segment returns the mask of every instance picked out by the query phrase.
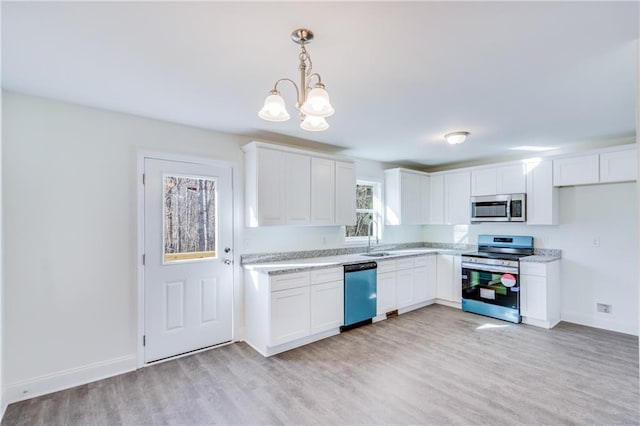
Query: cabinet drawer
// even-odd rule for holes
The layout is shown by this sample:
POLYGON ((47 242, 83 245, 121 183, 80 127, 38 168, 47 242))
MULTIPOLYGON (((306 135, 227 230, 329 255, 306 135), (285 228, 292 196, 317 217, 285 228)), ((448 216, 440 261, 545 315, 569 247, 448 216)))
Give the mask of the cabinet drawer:
POLYGON ((542 263, 524 262, 520 262, 520 273, 524 275, 546 276, 546 264, 542 263))
POLYGON ((396 266, 396 260, 385 260, 383 261, 376 261, 377 265, 377 272, 378 274, 388 272, 392 272, 396 271, 397 267, 396 266))
POLYGON ((344 267, 337 267, 335 268, 330 268, 326 269, 314 270, 310 271, 311 277, 310 277, 312 285, 315 284, 330 282, 335 281, 342 281, 344 277, 344 267))
POLYGON ((413 258, 414 262, 414 266, 415 268, 422 267, 426 267, 427 265, 427 256, 418 256, 420 257, 415 257, 413 258))
POLYGON ((300 287, 309 286, 310 282, 310 272, 308 271, 303 272, 293 273, 273 276, 270 278, 271 288, 271 292, 276 291, 296 288, 300 287))
POLYGON ((410 269, 414 267, 414 259, 416 258, 410 257, 408 258, 401 258, 396 260, 397 264, 397 270, 401 270, 410 269))

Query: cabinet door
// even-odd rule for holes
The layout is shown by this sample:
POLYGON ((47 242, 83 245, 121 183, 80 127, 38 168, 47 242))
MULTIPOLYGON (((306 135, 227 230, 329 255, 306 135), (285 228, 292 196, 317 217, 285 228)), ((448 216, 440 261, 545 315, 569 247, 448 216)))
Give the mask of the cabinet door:
POLYGON ((381 315, 394 310, 397 309, 396 297, 397 299, 396 271, 392 272, 378 273, 377 276, 377 315, 381 315))
POLYGON ((420 224, 421 214, 421 176, 417 174, 411 173, 401 172, 400 176, 401 180, 401 224, 406 225, 413 225, 420 224))
POLYGON ((461 303, 462 295, 462 285, 461 256, 452 256, 453 258, 452 281, 451 280, 452 292, 452 296, 451 301, 461 303))
POLYGON ((554 186, 566 186, 599 183, 599 154, 586 155, 559 159, 553 161, 554 186))
POLYGON ((445 174, 444 186, 445 212, 445 224, 468 224, 470 221, 470 172, 458 172, 457 173, 445 174))
POLYGON ((343 303, 343 280, 311 286, 311 334, 322 332, 340 327, 343 323, 344 314, 343 303))
POLYGON ((471 172, 471 195, 476 196, 493 195, 497 194, 497 185, 496 168, 488 168, 490 169, 475 170, 471 172))
POLYGON ((275 291, 271 293, 270 308, 270 331, 269 346, 275 346, 308 336, 310 333, 310 288, 307 286, 287 290, 275 291))
POLYGON ((286 202, 285 193, 286 189, 285 184, 285 153, 268 149, 257 149, 257 174, 256 178, 258 187, 257 196, 258 226, 279 225, 285 224, 285 214, 286 202))
POLYGON ((397 271, 397 304, 398 308, 401 308, 409 306, 413 304, 414 297, 413 280, 413 269, 406 269, 408 270, 397 271))
POLYGON ((356 175, 355 164, 341 161, 335 161, 335 225, 356 225, 356 206, 355 202, 356 194, 356 175))
POLYGON ((542 320, 547 320, 547 300, 546 277, 533 275, 520 275, 521 299, 521 315, 527 317, 542 320))
POLYGON ((637 154, 636 149, 628 149, 619 151, 600 153, 600 182, 614 182, 633 181, 637 180, 637 154))
POLYGON ((527 164, 527 177, 526 181, 527 187, 527 196, 526 200, 527 210, 527 215, 526 220, 528 225, 552 225, 557 224, 558 216, 557 190, 553 185, 553 172, 552 161, 541 161, 527 164))
POLYGON ((453 257, 455 256, 438 254, 437 257, 437 298, 440 299, 451 301, 453 300, 453 290, 452 286, 453 276, 453 257))
POLYGON ((427 273, 427 267, 413 268, 413 303, 418 303, 423 302, 429 300, 428 296, 427 273))
POLYGON ((430 223, 430 176, 420 176, 421 188, 420 190, 421 194, 421 201, 420 220, 420 224, 426 224, 430 223))
POLYGON ((435 176, 430 176, 429 183, 429 224, 444 224, 444 175, 437 175, 435 176))
POLYGON ((285 153, 286 165, 286 177, 285 181, 286 207, 286 223, 293 225, 302 225, 310 223, 310 156, 299 154, 285 153))
POLYGON ((334 161, 328 159, 312 157, 311 160, 311 223, 318 225, 330 225, 334 223, 335 168, 334 161))
POLYGON ((510 166, 498 167, 496 171, 497 194, 525 193, 526 189, 526 168, 524 164, 518 164, 510 166))
POLYGON ((431 300, 437 297, 437 255, 431 255, 427 257, 427 271, 426 292, 427 290, 426 299, 431 300))

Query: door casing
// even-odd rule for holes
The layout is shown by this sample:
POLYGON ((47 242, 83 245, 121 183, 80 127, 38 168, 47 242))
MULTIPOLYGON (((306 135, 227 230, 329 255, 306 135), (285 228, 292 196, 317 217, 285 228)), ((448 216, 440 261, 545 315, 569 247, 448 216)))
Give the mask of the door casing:
MULTIPOLYGON (((238 192, 239 186, 238 166, 235 162, 199 157, 149 151, 140 151, 137 155, 136 178, 136 191, 137 195, 136 210, 136 241, 136 275, 137 287, 136 298, 137 322, 136 343, 137 369, 149 365, 144 362, 144 349, 143 340, 145 327, 144 308, 144 269, 143 265, 144 245, 144 187, 143 183, 144 163, 145 158, 172 161, 185 162, 216 166, 226 166, 232 169, 232 184, 233 226, 233 296, 232 319, 232 342, 240 340, 241 336, 240 320, 242 311, 241 302, 242 298, 240 257, 238 249, 239 245, 241 228, 238 219, 244 217, 238 212, 239 206, 237 200, 241 198, 238 192)), ((178 355, 159 362, 167 361, 192 354, 198 350, 186 354, 178 355)), ((206 348, 200 351, 210 350, 206 348)))

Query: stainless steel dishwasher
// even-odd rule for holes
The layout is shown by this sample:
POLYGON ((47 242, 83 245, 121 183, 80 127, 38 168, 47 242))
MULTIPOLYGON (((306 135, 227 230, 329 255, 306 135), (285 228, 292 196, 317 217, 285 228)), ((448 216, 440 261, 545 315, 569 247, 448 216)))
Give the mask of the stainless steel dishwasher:
POLYGON ((344 266, 344 326, 340 328, 342 332, 363 325, 372 323, 372 318, 376 316, 377 306, 377 262, 367 262, 344 266))

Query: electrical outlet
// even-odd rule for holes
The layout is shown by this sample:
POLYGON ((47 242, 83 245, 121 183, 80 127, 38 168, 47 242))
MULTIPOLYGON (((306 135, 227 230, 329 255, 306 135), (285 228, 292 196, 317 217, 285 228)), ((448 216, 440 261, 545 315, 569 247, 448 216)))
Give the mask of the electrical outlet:
POLYGON ((612 312, 612 305, 609 304, 597 303, 597 312, 609 314, 613 313, 612 312))
POLYGON ((594 237, 592 243, 594 248, 595 247, 600 247, 600 238, 598 237, 594 237))

